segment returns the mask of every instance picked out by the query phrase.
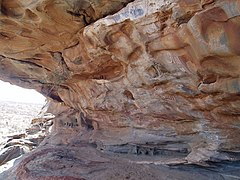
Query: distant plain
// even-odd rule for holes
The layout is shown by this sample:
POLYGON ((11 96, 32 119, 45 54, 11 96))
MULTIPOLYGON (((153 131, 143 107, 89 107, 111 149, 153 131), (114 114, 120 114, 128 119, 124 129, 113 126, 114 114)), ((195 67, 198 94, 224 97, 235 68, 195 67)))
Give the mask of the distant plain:
POLYGON ((43 105, 42 104, 24 103, 16 102, 12 102, 0 101, 0 146, 6 141, 7 137, 7 136, 21 133, 25 133, 25 129, 29 127, 32 119, 37 117, 37 116, 41 109, 43 105))

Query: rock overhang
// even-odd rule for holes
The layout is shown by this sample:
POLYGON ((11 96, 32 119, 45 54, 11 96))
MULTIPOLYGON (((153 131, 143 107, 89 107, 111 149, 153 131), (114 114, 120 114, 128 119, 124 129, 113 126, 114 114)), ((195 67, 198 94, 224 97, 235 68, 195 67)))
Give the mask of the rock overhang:
POLYGON ((98 149, 106 152, 159 155, 164 154, 180 157, 187 163, 201 163, 209 161, 238 160, 238 153, 240 146, 239 137, 239 91, 239 74, 240 68, 238 51, 240 2, 232 0, 216 1, 183 0, 175 1, 115 1, 115 3, 95 1, 33 1, 25 3, 16 0, 11 2, 2 1, 2 13, 0 18, 2 23, 1 37, 2 41, 0 66, 0 78, 18 85, 30 88, 34 88, 52 100, 48 109, 56 115, 53 133, 51 139, 52 144, 73 144, 83 137, 96 144, 98 149))

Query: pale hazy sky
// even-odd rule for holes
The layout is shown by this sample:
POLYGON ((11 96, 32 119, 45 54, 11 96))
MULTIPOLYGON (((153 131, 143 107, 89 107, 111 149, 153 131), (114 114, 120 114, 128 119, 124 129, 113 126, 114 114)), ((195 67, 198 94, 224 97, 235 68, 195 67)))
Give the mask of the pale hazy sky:
POLYGON ((39 103, 43 104, 46 98, 39 93, 34 90, 26 89, 13 85, 9 84, 11 83, 5 83, 7 82, 0 81, 0 101, 10 101, 17 102, 34 103, 39 103))

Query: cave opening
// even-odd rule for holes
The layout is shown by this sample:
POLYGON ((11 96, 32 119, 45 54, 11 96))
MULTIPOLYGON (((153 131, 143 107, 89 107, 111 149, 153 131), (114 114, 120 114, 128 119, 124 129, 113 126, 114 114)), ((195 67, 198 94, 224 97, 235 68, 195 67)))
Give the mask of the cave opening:
POLYGON ((34 90, 30 89, 25 89, 11 84, 6 82, 0 81, 0 136, 0 168, 2 164, 3 165, 0 171, 4 168, 5 162, 6 162, 30 151, 38 145, 40 141, 39 139, 35 140, 33 137, 44 129, 40 125, 43 118, 41 117, 42 109, 45 103, 46 99, 44 96, 34 90), (34 123, 37 121, 38 124, 34 123))
POLYGON ((20 134, 24 132, 30 125, 31 124, 31 120, 37 117, 41 110, 45 102, 45 97, 39 93, 34 90, 30 89, 25 89, 11 84, 6 82, 0 81, 0 120, 1 118, 0 125, 0 135, 1 133, 0 145, 4 144, 4 142, 8 136, 10 136, 16 134, 20 134))
POLYGON ((15 85, 11 85, 10 83, 2 81, 0 81, 0 101, 6 101, 24 103, 41 104, 43 105, 45 101, 45 97, 36 91, 31 89, 25 89, 21 87, 15 85))

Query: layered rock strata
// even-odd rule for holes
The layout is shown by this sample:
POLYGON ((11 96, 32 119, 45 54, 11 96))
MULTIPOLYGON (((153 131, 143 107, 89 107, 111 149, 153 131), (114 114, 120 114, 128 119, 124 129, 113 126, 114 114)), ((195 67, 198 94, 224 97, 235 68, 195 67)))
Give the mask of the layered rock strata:
MULTIPOLYGON (((16 177, 33 179, 38 177, 55 178, 61 177, 66 178, 104 179, 117 173, 113 168, 129 166, 133 164, 144 172, 150 167, 151 173, 145 179, 156 178, 153 171, 160 164, 194 164, 209 166, 212 162, 239 161, 240 143, 239 135, 240 131, 240 96, 240 65, 239 60, 240 0, 153 0, 117 1, 77 0, 67 1, 61 0, 13 1, 1 0, 0 63, 0 75, 1 79, 26 88, 33 88, 51 99, 48 111, 55 115, 53 131, 39 149, 21 161, 16 168, 11 171, 16 177), (55 168, 46 166, 47 161, 55 164, 64 163, 55 168), (70 167, 75 165, 70 159, 79 163, 76 169, 70 167), (42 170, 36 171, 36 164, 41 164, 42 170), (116 156, 119 163, 115 167, 116 156), (84 157, 89 155, 90 159, 83 158, 82 153, 84 157), (95 171, 102 175, 97 177, 95 171), (77 173, 77 169, 85 169, 77 173), (63 158, 58 157, 63 153, 63 158), (42 156, 42 161, 37 157, 42 156)), ((227 175, 215 175, 215 177, 220 179, 227 175)), ((237 178, 239 173, 231 176, 237 178)), ((128 171, 135 172, 136 168, 128 171)), ((125 173, 121 169, 118 173, 125 173)))

